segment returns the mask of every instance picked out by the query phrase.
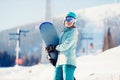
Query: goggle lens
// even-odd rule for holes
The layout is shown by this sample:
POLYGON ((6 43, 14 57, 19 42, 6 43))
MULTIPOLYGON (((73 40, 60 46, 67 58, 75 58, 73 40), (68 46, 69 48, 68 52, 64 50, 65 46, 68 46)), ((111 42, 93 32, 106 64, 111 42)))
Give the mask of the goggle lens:
POLYGON ((66 20, 64 21, 70 22, 74 22, 76 20, 74 18, 70 17, 66 17, 66 20))

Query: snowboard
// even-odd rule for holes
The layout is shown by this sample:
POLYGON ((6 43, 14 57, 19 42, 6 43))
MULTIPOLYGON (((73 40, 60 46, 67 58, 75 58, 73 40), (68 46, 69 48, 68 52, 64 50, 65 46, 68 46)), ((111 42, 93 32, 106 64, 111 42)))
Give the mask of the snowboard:
MULTIPOLYGON (((47 48, 48 47, 51 45, 55 45, 54 46, 58 45, 59 41, 59 38, 56 30, 54 25, 50 22, 44 22, 42 23, 41 23, 39 27, 40 33, 41 36, 47 48)), ((48 52, 49 60, 52 65, 55 66, 57 61, 58 53, 57 51, 51 51, 53 52, 48 52)))

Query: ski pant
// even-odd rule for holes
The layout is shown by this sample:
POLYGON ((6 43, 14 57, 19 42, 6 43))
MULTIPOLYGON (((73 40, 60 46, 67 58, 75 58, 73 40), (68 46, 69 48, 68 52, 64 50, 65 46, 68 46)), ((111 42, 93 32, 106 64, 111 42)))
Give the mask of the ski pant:
POLYGON ((65 64, 67 65, 62 65, 56 66, 55 73, 55 75, 54 80, 74 80, 74 72, 76 67, 72 65, 69 65, 65 64))

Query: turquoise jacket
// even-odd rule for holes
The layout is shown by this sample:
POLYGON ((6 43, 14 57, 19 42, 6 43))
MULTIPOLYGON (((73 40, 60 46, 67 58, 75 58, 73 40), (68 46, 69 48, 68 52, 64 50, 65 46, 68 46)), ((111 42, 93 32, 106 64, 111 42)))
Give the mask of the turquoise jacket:
POLYGON ((78 37, 78 33, 77 28, 65 28, 62 32, 60 36, 59 43, 60 44, 56 46, 56 50, 60 51, 59 52, 58 58, 57 65, 61 65, 65 64, 74 65, 75 67, 76 63, 76 48, 78 37))

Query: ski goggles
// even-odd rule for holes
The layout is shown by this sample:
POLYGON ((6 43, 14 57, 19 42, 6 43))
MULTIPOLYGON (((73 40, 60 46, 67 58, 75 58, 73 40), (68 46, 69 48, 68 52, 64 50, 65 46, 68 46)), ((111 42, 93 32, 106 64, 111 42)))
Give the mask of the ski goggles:
POLYGON ((65 21, 69 22, 72 23, 70 22, 75 22, 75 19, 71 17, 66 17, 65 21))

